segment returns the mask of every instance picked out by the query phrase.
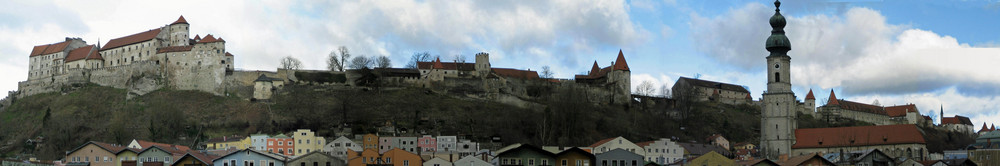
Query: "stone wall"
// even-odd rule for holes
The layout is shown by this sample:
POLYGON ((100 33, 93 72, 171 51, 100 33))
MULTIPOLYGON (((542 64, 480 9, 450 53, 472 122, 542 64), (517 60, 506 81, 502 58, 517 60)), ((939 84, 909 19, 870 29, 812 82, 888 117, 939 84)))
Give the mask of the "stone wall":
POLYGON ((235 96, 241 98, 248 99, 253 97, 254 87, 255 83, 253 82, 261 75, 265 75, 269 77, 275 78, 279 78, 277 72, 263 71, 234 71, 225 77, 223 84, 225 88, 225 95, 230 96, 235 96))

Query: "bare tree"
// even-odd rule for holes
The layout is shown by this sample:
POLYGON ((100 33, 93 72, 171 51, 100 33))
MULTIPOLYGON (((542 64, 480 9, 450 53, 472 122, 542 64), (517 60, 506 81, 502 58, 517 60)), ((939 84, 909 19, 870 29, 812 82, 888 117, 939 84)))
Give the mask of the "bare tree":
POLYGON ((373 61, 376 68, 392 68, 391 61, 387 56, 377 56, 379 57, 375 57, 373 61))
POLYGON ((366 57, 362 56, 352 58, 350 63, 349 66, 352 69, 356 69, 371 68, 372 62, 372 60, 366 57))
POLYGON ((328 69, 331 71, 343 71, 343 62, 342 64, 337 54, 337 51, 331 51, 329 55, 328 56, 328 62, 327 60, 328 65, 328 69))
POLYGON ((659 91, 660 93, 660 97, 662 97, 667 98, 671 96, 671 91, 670 87, 667 86, 667 84, 662 84, 659 91))
POLYGON ((429 52, 417 52, 419 53, 415 53, 411 56, 410 60, 405 67, 408 68, 414 69, 418 68, 418 62, 429 62, 433 60, 433 58, 429 52))
POLYGON ((301 61, 291 56, 286 56, 280 60, 280 67, 281 69, 292 70, 297 70, 301 68, 301 61))
POLYGON ((344 71, 345 68, 348 63, 348 60, 350 60, 352 55, 350 54, 348 49, 344 46, 340 46, 338 49, 338 51, 340 54, 340 61, 339 71, 344 71))
POLYGON ((541 77, 544 78, 553 78, 554 73, 551 70, 549 66, 543 66, 542 69, 541 77))
POLYGON ((644 96, 649 96, 653 95, 655 90, 653 86, 653 83, 647 80, 646 81, 642 81, 637 87, 636 89, 636 93, 637 93, 644 96))

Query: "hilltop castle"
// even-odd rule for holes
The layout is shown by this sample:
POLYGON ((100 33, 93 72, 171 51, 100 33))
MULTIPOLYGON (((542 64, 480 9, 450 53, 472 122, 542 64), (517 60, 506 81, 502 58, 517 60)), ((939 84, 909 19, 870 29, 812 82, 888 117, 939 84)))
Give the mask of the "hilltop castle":
POLYGON ((189 24, 182 15, 175 21, 165 26, 108 41, 106 45, 89 45, 80 38, 68 38, 61 42, 35 46, 29 56, 29 75, 26 81, 19 82, 17 96, 26 96, 41 93, 59 91, 68 86, 90 83, 124 89, 128 89, 130 94, 140 95, 165 86, 181 90, 198 90, 220 95, 225 93, 224 79, 234 70, 234 56, 226 51, 224 39, 209 34, 202 38, 197 34, 193 39, 189 38, 189 24))

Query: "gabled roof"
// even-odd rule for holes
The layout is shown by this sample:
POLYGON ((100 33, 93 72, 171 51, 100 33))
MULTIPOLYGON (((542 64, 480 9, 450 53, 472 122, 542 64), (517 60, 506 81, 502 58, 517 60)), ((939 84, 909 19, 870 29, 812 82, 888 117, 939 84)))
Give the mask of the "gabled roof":
POLYGON ((254 150, 248 149, 244 149, 242 150, 234 151, 234 152, 221 156, 212 160, 213 163, 217 161, 214 160, 218 160, 229 156, 234 154, 241 153, 250 153, 250 152, 262 155, 263 156, 277 160, 283 162, 287 161, 288 157, 283 156, 275 154, 271 154, 266 152, 262 152, 254 150))
POLYGON ((221 42, 225 42, 222 40, 218 40, 222 38, 215 38, 213 35, 209 34, 204 37, 204 38, 197 42, 198 43, 204 43, 221 42))
POLYGON ((811 153, 811 154, 793 157, 780 163, 779 165, 801 165, 805 162, 811 159, 817 159, 826 164, 823 165, 837 165, 832 162, 824 158, 818 154, 816 153, 811 153))
POLYGON ((956 124, 973 125, 970 119, 967 117, 956 115, 953 117, 943 117, 942 120, 942 125, 945 124, 956 124))
POLYGON ((187 146, 177 145, 161 143, 153 142, 142 140, 134 140, 143 148, 149 148, 153 146, 168 147, 176 147, 178 150, 183 151, 187 151, 191 149, 187 146))
POLYGON ((805 98, 807 100, 815 100, 815 98, 813 94, 813 91, 810 89, 805 98))
POLYGON ((615 63, 613 67, 614 70, 620 70, 629 71, 629 68, 621 50, 620 50, 615 63))
POLYGON ((184 17, 181 15, 176 21, 170 24, 170 25, 179 24, 188 24, 184 17))
POLYGON ((64 60, 66 62, 70 62, 79 60, 90 59, 103 59, 100 55, 96 49, 96 46, 92 45, 88 45, 88 46, 78 48, 71 51, 69 53, 67 56, 64 60))
POLYGON ((825 128, 796 129, 795 132, 796 143, 792 146, 793 149, 806 148, 846 147, 851 146, 891 145, 898 144, 927 144, 923 134, 914 124, 904 124, 902 125, 861 126, 847 127, 825 128))
POLYGON ((326 153, 324 153, 320 151, 313 151, 306 154, 297 156, 297 157, 291 159, 287 162, 289 163, 296 162, 294 161, 300 160, 308 156, 316 155, 320 155, 328 158, 338 160, 342 162, 345 160, 332 156, 326 153))
POLYGON ((554 155, 557 156, 561 156, 565 154, 572 153, 578 153, 588 157, 592 159, 595 158, 594 154, 585 150, 581 149, 577 147, 572 147, 572 148, 564 150, 554 155))
POLYGON ((41 45, 33 47, 31 54, 28 56, 31 57, 41 55, 45 55, 60 52, 64 50, 69 46, 70 42, 71 41, 62 41, 64 42, 55 43, 51 44, 41 45))
POLYGON ((587 74, 592 75, 593 75, 600 71, 600 66, 599 68, 598 64, 596 60, 595 61, 590 72, 587 74))
POLYGON ((193 46, 191 45, 187 46, 172 46, 159 48, 157 49, 157 53, 179 52, 183 52, 192 50, 193 46))
POLYGON ((497 153, 497 156, 499 156, 505 153, 506 153, 519 150, 526 150, 535 151, 544 155, 546 155, 550 157, 554 157, 557 156, 553 153, 545 150, 537 146, 535 146, 527 144, 520 144, 520 146, 514 147, 514 148, 497 153))
POLYGON ((231 57, 235 56, 229 52, 227 52, 226 51, 225 56, 231 57))
POLYGON ((177 158, 175 162, 174 162, 173 161, 171 166, 176 166, 181 163, 180 162, 176 162, 181 160, 186 157, 191 157, 207 165, 212 165, 214 160, 221 157, 191 151, 187 151, 183 156, 177 158))
POLYGON ((71 153, 76 151, 88 145, 92 144, 107 151, 107 152, 115 154, 125 149, 127 149, 127 147, 108 143, 92 141, 83 144, 69 151, 71 153))
POLYGON ((195 40, 201 40, 201 39, 200 35, 195 34, 197 35, 192 39, 195 40))
POLYGON ((726 90, 739 92, 746 93, 750 93, 747 89, 742 86, 733 84, 710 81, 706 80, 689 78, 685 77, 680 77, 677 82, 684 81, 693 86, 721 89, 726 90))
POLYGON ((693 154, 701 155, 702 154, 706 154, 709 152, 714 152, 719 153, 727 157, 730 153, 730 151, 720 146, 708 144, 686 143, 676 143, 685 149, 688 153, 693 154))
POLYGON ((174 147, 168 146, 154 145, 150 147, 143 147, 145 148, 138 152, 136 152, 140 154, 152 149, 160 149, 160 150, 168 153, 174 155, 181 155, 185 153, 191 149, 183 150, 182 150, 178 148, 175 146, 174 147))
POLYGON ((110 40, 110 41, 101 48, 102 51, 119 47, 133 44, 146 41, 153 40, 161 31, 161 29, 151 29, 151 30, 143 32, 138 33, 131 35, 110 40))
POLYGON ((739 166, 747 166, 766 165, 780 165, 776 163, 775 162, 768 159, 754 159, 756 160, 739 161, 735 163, 739 166))
POLYGON ((524 70, 513 69, 503 68, 492 68, 492 71, 498 75, 505 77, 517 78, 522 79, 536 79, 540 78, 536 71, 524 70))
POLYGON ((644 147, 648 146, 653 143, 655 142, 655 140, 653 141, 647 141, 643 142, 635 143, 637 146, 644 147))
POLYGON ((611 141, 617 138, 622 137, 620 136, 618 137, 614 137, 601 140, 598 141, 587 147, 591 147, 593 148, 601 145, 611 141))

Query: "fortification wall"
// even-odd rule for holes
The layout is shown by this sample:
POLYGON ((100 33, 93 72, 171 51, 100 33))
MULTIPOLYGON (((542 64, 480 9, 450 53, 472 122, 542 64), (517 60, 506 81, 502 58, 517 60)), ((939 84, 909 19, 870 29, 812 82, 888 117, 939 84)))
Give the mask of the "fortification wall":
POLYGON ((112 87, 122 89, 128 89, 130 88, 129 84, 132 79, 137 80, 143 77, 162 78, 162 73, 160 69, 160 66, 151 61, 137 61, 130 64, 117 66, 100 68, 96 69, 91 69, 89 73, 89 82, 104 86, 112 87))
POLYGON ((231 74, 225 77, 225 81, 223 82, 225 89, 225 94, 229 96, 236 96, 240 98, 248 99, 253 97, 254 88, 255 84, 254 81, 261 75, 265 75, 269 77, 277 78, 277 72, 263 71, 233 71, 231 74))

